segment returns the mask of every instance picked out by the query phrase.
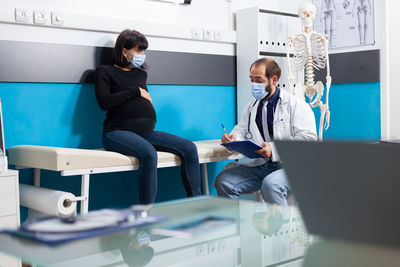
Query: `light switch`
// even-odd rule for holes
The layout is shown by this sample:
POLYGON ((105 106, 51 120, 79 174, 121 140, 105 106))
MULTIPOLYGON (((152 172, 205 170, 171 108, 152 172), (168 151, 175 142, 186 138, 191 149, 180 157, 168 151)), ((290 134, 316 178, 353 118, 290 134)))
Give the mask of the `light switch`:
POLYGON ((203 30, 203 39, 206 40, 214 40, 214 31, 211 29, 206 28, 204 29, 203 30))
POLYGON ((198 245, 197 248, 197 257, 202 257, 206 256, 207 251, 206 250, 205 245, 198 245))
POLYGON ((214 33, 214 39, 217 41, 221 41, 222 39, 222 31, 220 30, 215 30, 214 33))
POLYGON ((59 26, 63 26, 64 22, 64 18, 61 15, 54 12, 52 12, 51 15, 51 24, 54 25, 59 26))
POLYGON ((15 21, 17 22, 24 23, 28 23, 30 17, 29 10, 24 8, 15 8, 15 21))
POLYGON ((202 28, 193 27, 192 30, 192 39, 196 39, 199 40, 203 39, 203 33, 202 28))
POLYGON ((35 10, 33 16, 35 25, 36 24, 40 24, 42 25, 47 23, 47 13, 45 11, 39 10, 35 10))
POLYGON ((217 252, 217 242, 215 241, 213 242, 211 242, 207 244, 208 250, 208 254, 211 255, 217 252))
POLYGON ((218 249, 220 252, 224 251, 227 246, 226 241, 222 239, 218 241, 218 249))

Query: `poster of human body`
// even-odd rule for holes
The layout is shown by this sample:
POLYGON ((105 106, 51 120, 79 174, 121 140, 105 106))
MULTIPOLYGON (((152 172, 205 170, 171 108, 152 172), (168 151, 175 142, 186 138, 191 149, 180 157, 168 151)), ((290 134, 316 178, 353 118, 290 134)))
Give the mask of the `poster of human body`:
POLYGON ((374 14, 374 0, 312 0, 317 9, 317 13, 314 23, 314 29, 315 31, 326 35, 330 43, 330 48, 339 48, 352 46, 375 45, 374 14))

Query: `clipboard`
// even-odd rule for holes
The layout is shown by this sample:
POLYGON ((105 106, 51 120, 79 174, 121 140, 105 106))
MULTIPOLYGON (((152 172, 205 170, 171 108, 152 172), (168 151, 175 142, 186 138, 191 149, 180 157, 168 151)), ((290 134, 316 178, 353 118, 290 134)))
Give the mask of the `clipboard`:
POLYGON ((265 158, 253 151, 263 148, 253 142, 249 140, 244 140, 246 141, 236 141, 225 143, 221 143, 221 145, 240 153, 244 155, 249 158, 265 158))

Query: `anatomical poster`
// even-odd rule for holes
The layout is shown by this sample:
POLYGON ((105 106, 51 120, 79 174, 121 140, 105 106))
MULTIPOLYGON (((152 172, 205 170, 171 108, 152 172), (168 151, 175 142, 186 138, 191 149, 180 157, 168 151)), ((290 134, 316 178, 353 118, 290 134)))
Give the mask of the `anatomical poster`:
POLYGON ((374 0, 313 0, 314 5, 316 6, 317 12, 314 22, 314 31, 325 34, 328 38, 330 48, 339 48, 353 46, 358 46, 371 45, 375 44, 374 17, 374 0))

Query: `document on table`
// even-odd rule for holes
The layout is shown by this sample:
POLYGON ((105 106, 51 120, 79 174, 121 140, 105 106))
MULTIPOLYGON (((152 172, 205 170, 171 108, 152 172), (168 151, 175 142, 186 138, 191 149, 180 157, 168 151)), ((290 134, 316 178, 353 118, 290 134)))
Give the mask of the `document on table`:
POLYGON ((237 229, 237 223, 236 219, 211 216, 200 218, 188 222, 167 227, 163 228, 158 228, 152 229, 152 234, 174 237, 185 239, 190 239, 194 238, 203 237, 207 235, 212 235, 216 233, 224 233, 229 234, 236 233, 237 229))
POLYGON ((167 220, 168 218, 149 214, 143 217, 135 216, 132 210, 126 209, 121 210, 113 209, 105 209, 101 210, 93 211, 87 214, 74 217, 67 218, 51 217, 43 218, 23 224, 18 230, 7 230, 1 231, 13 236, 28 239, 53 246, 76 240, 108 234, 159 222, 167 220))

